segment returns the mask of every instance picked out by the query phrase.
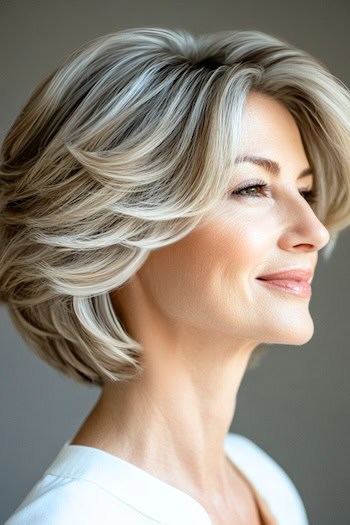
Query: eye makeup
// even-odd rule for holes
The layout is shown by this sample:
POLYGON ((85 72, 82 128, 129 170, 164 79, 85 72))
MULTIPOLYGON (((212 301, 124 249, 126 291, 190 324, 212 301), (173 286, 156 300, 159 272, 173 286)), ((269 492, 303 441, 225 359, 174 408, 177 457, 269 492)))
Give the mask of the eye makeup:
MULTIPOLYGON (((258 179, 250 182, 251 183, 246 183, 242 186, 232 191, 231 190, 231 195, 239 197, 248 197, 257 198, 265 196, 269 196, 266 194, 271 194, 271 186, 262 179, 258 179), (258 190, 262 190, 257 193, 250 191, 252 190, 258 190)), ((298 190, 310 204, 317 202, 317 194, 315 190, 305 187, 298 190)))

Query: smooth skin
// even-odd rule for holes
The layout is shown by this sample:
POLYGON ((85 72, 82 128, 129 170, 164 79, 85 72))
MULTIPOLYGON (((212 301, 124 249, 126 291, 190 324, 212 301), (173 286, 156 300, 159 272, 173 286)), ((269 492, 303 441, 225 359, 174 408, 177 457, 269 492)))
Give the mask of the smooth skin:
POLYGON ((132 463, 195 498, 208 512, 214 525, 253 525, 261 523, 251 490, 227 460, 223 445, 235 412, 237 392, 252 352, 261 343, 303 345, 312 338, 314 327, 309 310, 310 298, 296 296, 264 285, 256 278, 285 268, 316 267, 319 252, 329 241, 329 232, 316 216, 302 191, 312 189, 313 174, 298 178, 309 163, 296 122, 286 108, 276 100, 253 91, 248 97, 243 123, 244 139, 242 154, 264 157, 278 162, 281 168, 280 176, 272 175, 263 167, 250 162, 239 163, 228 193, 205 225, 201 225, 180 241, 152 252, 144 265, 127 285, 111 294, 112 303, 123 319, 127 329, 144 347, 144 373, 141 379, 130 384, 108 383, 102 389, 101 396, 71 443, 96 447, 132 463), (271 190, 254 189, 234 194, 237 188, 260 179, 271 186, 271 190))

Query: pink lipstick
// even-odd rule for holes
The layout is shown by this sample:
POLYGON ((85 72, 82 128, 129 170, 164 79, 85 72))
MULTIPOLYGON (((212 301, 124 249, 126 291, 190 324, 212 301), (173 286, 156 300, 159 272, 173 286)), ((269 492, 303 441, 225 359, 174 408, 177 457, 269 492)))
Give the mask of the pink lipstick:
POLYGON ((290 270, 285 270, 271 274, 259 277, 256 279, 258 280, 267 286, 273 287, 282 291, 303 297, 311 297, 312 291, 310 283, 312 279, 313 273, 312 269, 292 269, 290 270))

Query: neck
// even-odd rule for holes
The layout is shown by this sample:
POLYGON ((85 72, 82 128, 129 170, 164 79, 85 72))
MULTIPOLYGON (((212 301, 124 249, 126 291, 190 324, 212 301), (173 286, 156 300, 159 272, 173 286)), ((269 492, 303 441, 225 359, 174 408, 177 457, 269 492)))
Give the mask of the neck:
POLYGON ((197 360, 188 360, 188 353, 175 352, 171 354, 152 351, 152 361, 146 361, 142 378, 129 383, 105 383, 99 400, 73 440, 71 444, 82 444, 99 448, 130 462, 199 499, 204 499, 210 494, 224 494, 228 485, 228 476, 232 476, 224 450, 224 440, 234 416, 237 392, 249 360, 250 352, 245 348, 234 354, 231 347, 226 356, 221 352, 220 359, 204 359, 205 353, 197 360))

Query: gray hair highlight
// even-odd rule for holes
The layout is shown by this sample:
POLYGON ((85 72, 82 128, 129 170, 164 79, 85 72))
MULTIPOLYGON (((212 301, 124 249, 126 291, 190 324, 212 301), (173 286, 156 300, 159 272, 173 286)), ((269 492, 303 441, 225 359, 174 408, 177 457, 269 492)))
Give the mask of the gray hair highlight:
POLYGON ((0 172, 0 300, 6 305, 16 326, 26 341, 40 358, 78 382, 100 385, 107 381, 130 381, 142 373, 142 346, 128 334, 122 320, 113 309, 109 294, 126 283, 143 265, 151 251, 181 239, 196 227, 225 194, 241 142, 242 117, 247 96, 252 90, 267 94, 285 105, 297 122, 310 163, 315 170, 318 201, 313 205, 315 213, 330 231, 331 241, 323 252, 329 258, 339 232, 350 225, 350 95, 345 85, 330 73, 320 61, 285 41, 258 31, 227 31, 195 36, 182 29, 171 30, 151 27, 128 29, 105 35, 87 43, 71 54, 37 86, 11 126, 2 145, 0 172))

